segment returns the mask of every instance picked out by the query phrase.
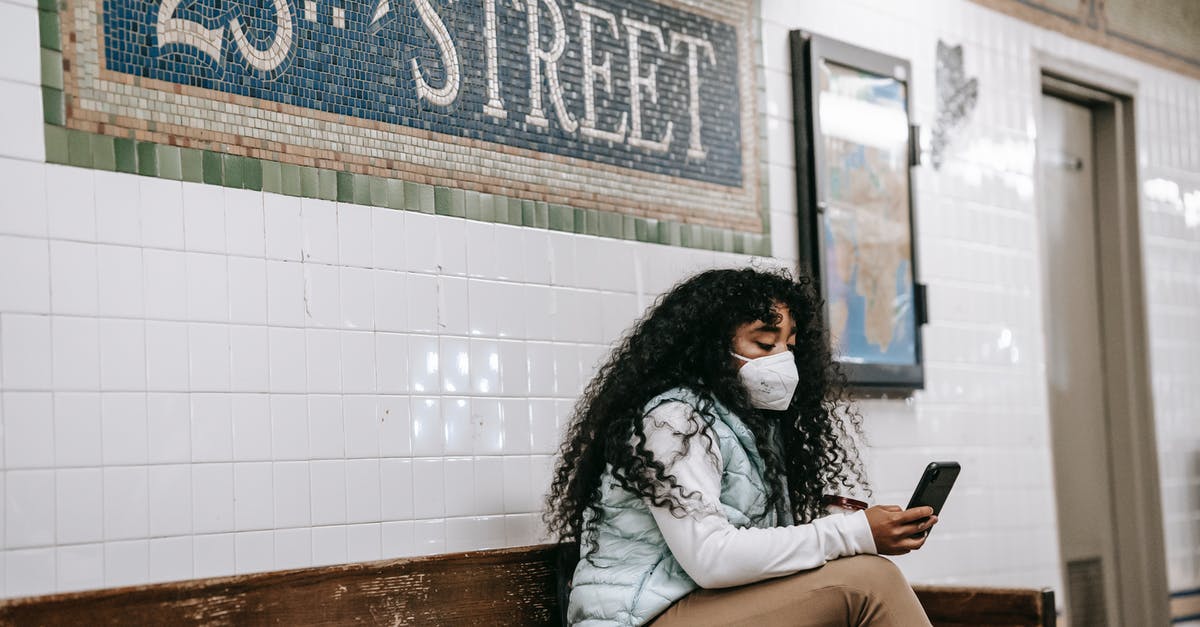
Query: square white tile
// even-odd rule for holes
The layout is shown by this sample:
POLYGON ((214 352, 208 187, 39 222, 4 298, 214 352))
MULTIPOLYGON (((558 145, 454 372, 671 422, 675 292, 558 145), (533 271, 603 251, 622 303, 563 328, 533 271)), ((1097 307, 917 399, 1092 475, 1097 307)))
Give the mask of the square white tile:
POLYGON ((52 395, 48 392, 3 392, 3 397, 4 461, 6 469, 48 467, 54 464, 54 408, 52 395))
POLYGON ((5 311, 20 311, 46 313, 50 312, 50 292, 51 280, 49 244, 44 240, 22 237, 0 236, 0 306, 5 311))
POLYGON ((234 464, 234 508, 235 528, 239 531, 269 529, 274 526, 273 504, 272 493, 274 489, 273 478, 273 467, 271 462, 252 462, 234 464))
POLYGON ((50 240, 50 270, 51 310, 57 314, 92 316, 98 314, 98 304, 97 245, 90 243, 50 240))
POLYGON ((158 465, 149 467, 148 471, 149 491, 149 527, 151 536, 164 536, 189 534, 193 532, 192 516, 193 506, 193 485, 192 468, 188 465, 158 465))
POLYGON ((145 538, 149 532, 149 475, 147 467, 117 467, 103 469, 103 536, 106 541, 145 538))
POLYGON ((187 250, 217 253, 226 253, 226 232, 227 232, 224 188, 218 186, 184 182, 182 186, 185 246, 187 250))
POLYGON ((347 522, 353 523, 374 522, 381 520, 381 488, 380 465, 378 459, 355 459, 346 461, 347 509, 347 522))
POLYGON ((53 379, 55 388, 61 390, 98 390, 100 381, 99 340, 99 328, 98 319, 57 316, 51 320, 53 343, 53 379))
POLYGON ((373 209, 367 206, 344 203, 337 203, 336 208, 339 261, 344 265, 368 268, 372 266, 372 225, 373 209))
MULTIPOLYGON (((410 387, 410 355, 409 336, 397 333, 378 332, 374 334, 375 344, 376 389, 381 394, 393 394, 409 392, 410 387)), ((431 378, 425 372, 422 382, 428 381, 432 384, 436 384, 436 349, 435 352, 435 370, 431 378)), ((436 390, 418 389, 414 387, 412 391, 427 392, 436 390)), ((426 341, 436 346, 435 340, 429 337, 426 341)), ((426 362, 417 362, 422 366, 426 362)))
POLYGON ((0 314, 0 354, 2 358, 2 378, 6 387, 10 389, 41 390, 51 390, 53 381, 51 320, 49 316, 39 315, 0 314))
POLYGON ((311 512, 309 462, 297 461, 299 462, 274 462, 273 467, 273 487, 274 519, 276 528, 306 527, 312 522, 311 512))
POLYGON ((234 520, 234 502, 233 465, 229 463, 213 463, 209 464, 194 464, 192 470, 193 532, 198 533, 212 533, 233 531, 235 527, 234 520))
POLYGON ((101 440, 102 441, 100 395, 95 393, 76 393, 64 392, 54 394, 54 435, 55 447, 54 464, 59 467, 72 467, 99 466, 102 462, 101 440))
POLYGON ((193 578, 194 573, 192 559, 193 555, 192 539, 188 537, 178 537, 174 538, 154 538, 149 541, 149 575, 151 579, 162 581, 173 581, 193 578))
POLYGON ((378 396, 377 418, 379 425, 379 455, 388 458, 413 455, 413 420, 409 410, 409 401, 408 396, 389 396, 378 396))
POLYGON ((312 459, 339 459, 345 457, 345 427, 343 419, 341 396, 321 394, 308 396, 309 453, 312 459))
POLYGON ((235 573, 235 551, 234 534, 229 533, 211 534, 193 536, 193 564, 195 577, 200 578, 227 576, 235 573))
POLYGON ((347 519, 347 495, 346 462, 342 460, 325 460, 310 462, 312 525, 344 524, 347 519))
POLYGON ((342 372, 341 373, 341 391, 348 394, 361 394, 374 393, 377 389, 376 336, 373 332, 367 331, 340 331, 342 372))
POLYGON ((96 267, 100 316, 141 317, 145 314, 142 257, 142 249, 130 246, 117 246, 103 244, 96 246, 96 267))
POLYGON ((269 571, 275 569, 275 533, 270 530, 254 531, 235 533, 235 570, 238 574, 269 571))
POLYGON ((55 484, 56 502, 54 511, 57 524, 55 534, 55 542, 62 544, 75 544, 89 542, 97 542, 103 539, 103 511, 104 507, 103 474, 100 468, 59 469, 55 474, 55 484))

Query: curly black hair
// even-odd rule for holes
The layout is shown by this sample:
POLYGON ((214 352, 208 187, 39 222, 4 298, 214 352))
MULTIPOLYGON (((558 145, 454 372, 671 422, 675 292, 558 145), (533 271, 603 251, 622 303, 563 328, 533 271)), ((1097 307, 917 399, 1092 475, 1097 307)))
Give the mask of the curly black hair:
POLYGON ((753 433, 757 442, 767 442, 772 423, 779 426, 778 446, 760 446, 770 495, 764 513, 780 507, 785 484, 792 513, 798 523, 809 522, 823 513, 822 494, 829 487, 870 490, 855 441, 862 438, 861 415, 844 399, 845 377, 833 360, 820 315, 823 304, 810 277, 794 278, 785 269, 710 269, 683 281, 669 291, 626 333, 586 388, 576 407, 559 452, 543 516, 549 532, 561 542, 583 542, 602 519, 600 485, 608 464, 618 485, 681 517, 686 515, 680 487, 665 465, 645 448, 644 420, 649 400, 675 387, 690 388, 701 400, 691 418, 693 428, 682 436, 685 450, 693 436, 704 434, 702 441, 711 451, 712 441, 699 421, 709 404, 718 401, 738 416, 753 433), (794 356, 801 381, 787 410, 771 411, 754 408, 730 358, 734 332, 740 325, 758 320, 777 325, 776 305, 786 306, 796 324, 794 356))

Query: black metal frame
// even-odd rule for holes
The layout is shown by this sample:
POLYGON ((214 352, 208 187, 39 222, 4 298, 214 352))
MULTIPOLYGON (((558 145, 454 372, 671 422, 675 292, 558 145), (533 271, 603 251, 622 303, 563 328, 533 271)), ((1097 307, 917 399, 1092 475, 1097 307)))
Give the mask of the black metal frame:
POLYGON ((912 100, 911 67, 907 61, 799 30, 790 32, 798 202, 799 211, 798 222, 801 267, 814 278, 824 299, 826 295, 822 274, 824 243, 817 226, 825 206, 824 178, 816 176, 824 167, 824 150, 818 136, 819 102, 813 98, 816 91, 817 65, 823 60, 893 79, 904 84, 910 125, 909 146, 909 220, 911 265, 913 281, 915 364, 905 365, 839 362, 848 379, 851 390, 858 394, 869 396, 890 393, 906 394, 924 387, 923 351, 920 327, 927 322, 927 305, 924 285, 917 282, 916 233, 913 218, 915 204, 911 168, 919 163, 918 133, 911 123, 912 100))

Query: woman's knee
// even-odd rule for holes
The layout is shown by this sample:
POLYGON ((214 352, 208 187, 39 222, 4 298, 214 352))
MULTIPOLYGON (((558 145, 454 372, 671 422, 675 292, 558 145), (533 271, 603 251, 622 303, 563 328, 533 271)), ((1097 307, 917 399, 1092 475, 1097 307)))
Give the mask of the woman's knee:
POLYGON ((830 563, 843 562, 845 583, 851 586, 865 589, 871 591, 897 587, 910 588, 908 581, 900 570, 892 561, 880 556, 867 554, 843 558, 830 563))

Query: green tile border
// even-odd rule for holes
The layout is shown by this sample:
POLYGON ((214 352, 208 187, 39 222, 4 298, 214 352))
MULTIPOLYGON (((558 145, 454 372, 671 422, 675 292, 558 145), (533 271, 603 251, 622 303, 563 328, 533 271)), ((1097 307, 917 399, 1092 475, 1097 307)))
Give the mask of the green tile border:
MULTIPOLYGON (((66 98, 63 89, 62 31, 58 12, 61 0, 37 0, 46 162, 215 185, 463 218, 478 221, 657 244, 763 256, 771 256, 769 206, 761 201, 758 209, 764 225, 762 234, 634 216, 615 212, 580 208, 449 187, 283 163, 216 151, 165 145, 65 128, 66 98)), ((764 164, 759 173, 762 198, 766 198, 767 170, 764 164)), ((765 83, 760 80, 758 98, 765 102, 765 83)))
POLYGON ((765 256, 770 256, 770 235, 632 216, 613 212, 508 197, 500 195, 277 162, 78 131, 48 123, 44 125, 47 162, 304 197, 325 199, 502 224, 672 246, 765 256))

